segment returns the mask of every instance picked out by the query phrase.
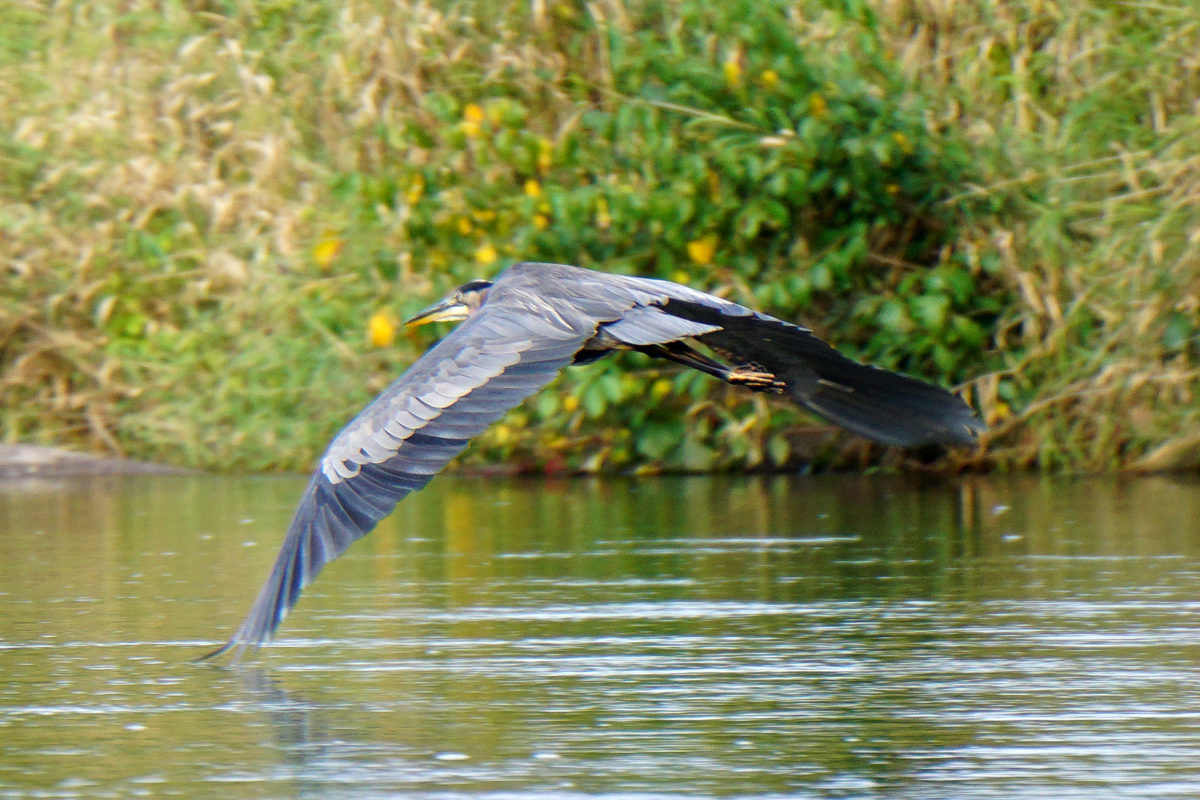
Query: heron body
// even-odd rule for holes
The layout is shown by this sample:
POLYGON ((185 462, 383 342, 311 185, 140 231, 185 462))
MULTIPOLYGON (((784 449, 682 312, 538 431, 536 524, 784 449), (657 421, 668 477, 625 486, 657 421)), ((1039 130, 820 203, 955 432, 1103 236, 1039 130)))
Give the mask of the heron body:
POLYGON ((366 534, 407 494, 421 488, 477 435, 532 393, 549 383, 564 366, 593 361, 615 350, 628 349, 680 363, 749 389, 786 395, 799 405, 851 431, 888 445, 970 444, 984 426, 963 400, 938 386, 850 360, 804 328, 673 282, 608 274, 566 265, 521 263, 508 268, 493 281, 472 281, 410 321, 462 320, 461 324, 428 351, 334 437, 306 488, 269 576, 248 615, 226 645, 209 655, 257 646, 271 637, 300 594, 325 565, 366 534))

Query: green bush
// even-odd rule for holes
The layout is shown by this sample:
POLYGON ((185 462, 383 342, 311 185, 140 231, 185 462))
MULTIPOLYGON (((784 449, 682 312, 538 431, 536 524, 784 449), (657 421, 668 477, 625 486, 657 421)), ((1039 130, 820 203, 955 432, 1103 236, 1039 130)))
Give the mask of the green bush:
MULTIPOLYGON (((734 299, 789 320, 810 320, 852 354, 916 373, 962 381, 977 363, 1003 296, 959 258, 939 256, 954 240, 962 211, 942 203, 971 176, 966 147, 954 133, 932 129, 897 69, 887 61, 870 15, 839 19, 858 43, 853 57, 813 58, 785 3, 737 2, 718 4, 687 2, 665 8, 649 4, 626 22, 629 34, 593 24, 564 42, 564 59, 588 39, 607 66, 602 78, 567 72, 558 81, 574 102, 574 118, 554 129, 539 122, 538 91, 503 83, 474 93, 434 93, 424 98, 429 117, 406 131, 412 145, 426 147, 432 158, 417 171, 399 167, 383 179, 361 180, 363 207, 405 213, 414 263, 437 265, 443 287, 516 259, 569 263, 659 277, 732 292, 734 299), (419 198, 399 190, 421 186, 419 198)), ((587 444, 568 451, 568 464, 590 468, 651 462, 675 468, 782 464, 793 455, 785 434, 797 418, 747 396, 718 411, 709 400, 721 388, 677 374, 671 391, 649 401, 642 388, 648 382, 622 374, 634 358, 568 376, 558 390, 582 398, 574 417, 549 400, 527 412, 543 440, 572 434, 587 444)), ((508 435, 493 455, 511 458, 513 445, 546 451, 508 435)))
MULTIPOLYGON (((963 204, 978 165, 960 130, 916 88, 865 2, 703 2, 602 4, 457 2, 440 6, 354 0, 344 3, 131 4, 120 13, 82 0, 0 21, 12 60, 0 64, 0 193, 0 255, 11 279, 0 291, 0 367, 5 395, 0 438, 98 446, 138 456, 219 468, 304 468, 334 431, 429 343, 424 333, 389 345, 395 321, 456 284, 520 260, 556 261, 677 280, 813 327, 851 355, 950 384, 978 374, 989 331, 1013 295, 994 259, 977 257, 962 226, 996 211, 963 204)), ((554 468, 734 468, 795 464, 817 456, 833 463, 860 455, 826 448, 791 407, 630 355, 573 371, 483 437, 466 458, 554 468)))

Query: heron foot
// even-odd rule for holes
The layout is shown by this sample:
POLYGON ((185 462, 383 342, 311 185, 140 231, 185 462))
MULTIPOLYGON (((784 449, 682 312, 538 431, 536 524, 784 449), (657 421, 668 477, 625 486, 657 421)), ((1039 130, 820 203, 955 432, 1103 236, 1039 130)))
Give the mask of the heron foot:
POLYGON ((782 392, 786 390, 786 383, 780 380, 772 373, 760 371, 747 367, 736 367, 729 370, 726 379, 730 384, 744 386, 755 391, 765 391, 782 392))

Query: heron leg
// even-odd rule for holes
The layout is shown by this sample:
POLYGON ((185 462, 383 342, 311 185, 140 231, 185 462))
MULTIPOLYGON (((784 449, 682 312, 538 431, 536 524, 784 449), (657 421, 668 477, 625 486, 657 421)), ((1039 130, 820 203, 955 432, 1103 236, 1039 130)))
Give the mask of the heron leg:
POLYGON ((693 368, 734 385, 744 386, 755 391, 783 392, 786 388, 786 384, 771 373, 749 366, 730 367, 708 356, 680 341, 661 344, 642 346, 636 349, 651 356, 662 358, 693 368))

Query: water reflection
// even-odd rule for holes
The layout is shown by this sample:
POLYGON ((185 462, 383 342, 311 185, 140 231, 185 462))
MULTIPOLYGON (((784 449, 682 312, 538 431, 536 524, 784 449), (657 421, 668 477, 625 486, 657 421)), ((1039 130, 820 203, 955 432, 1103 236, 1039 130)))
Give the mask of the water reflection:
POLYGON ((1194 527, 1200 490, 1188 482, 995 479, 955 482, 832 476, 579 481, 437 480, 321 576, 263 657, 238 669, 209 669, 186 663, 237 624, 267 571, 302 484, 298 480, 157 476, 0 487, 0 675, 0 797, 232 794, 241 797, 714 795, 830 797, 1191 797, 1200 794, 1198 706, 1200 702, 1200 532, 1194 527))

